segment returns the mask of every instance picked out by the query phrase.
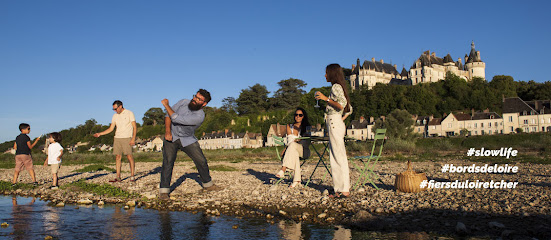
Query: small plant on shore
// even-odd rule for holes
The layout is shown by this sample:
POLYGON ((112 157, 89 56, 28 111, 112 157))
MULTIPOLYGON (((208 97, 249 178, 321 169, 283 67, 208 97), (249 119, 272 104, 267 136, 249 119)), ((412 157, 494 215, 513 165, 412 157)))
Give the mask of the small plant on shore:
POLYGON ((18 183, 14 186, 12 186, 12 183, 8 181, 0 181, 0 191, 7 191, 12 190, 23 189, 27 190, 30 189, 34 189, 35 187, 34 185, 26 183, 18 183))
POLYGON ((93 164, 95 165, 90 165, 85 167, 81 169, 74 170, 74 172, 84 173, 85 172, 92 172, 106 170, 106 171, 115 172, 115 169, 107 167, 103 165, 99 164, 93 164))
POLYGON ((131 193, 121 189, 108 184, 103 184, 87 183, 83 178, 75 182, 67 184, 61 186, 62 189, 69 189, 75 191, 88 192, 107 197, 120 197, 124 198, 139 197, 139 194, 131 193))

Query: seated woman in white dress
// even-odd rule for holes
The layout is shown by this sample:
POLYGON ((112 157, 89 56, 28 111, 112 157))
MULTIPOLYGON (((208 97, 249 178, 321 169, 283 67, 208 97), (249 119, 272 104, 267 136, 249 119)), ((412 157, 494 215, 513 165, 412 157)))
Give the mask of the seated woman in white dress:
POLYGON ((301 183, 301 179, 300 158, 308 158, 310 154, 309 146, 310 142, 309 140, 301 140, 296 138, 301 137, 310 136, 311 127, 308 121, 308 118, 304 109, 300 107, 296 109, 294 116, 294 123, 287 125, 287 145, 286 150, 282 151, 283 159, 281 170, 276 175, 276 177, 280 178, 284 177, 285 172, 287 169, 294 170, 294 174, 293 183, 289 186, 293 188, 297 186, 301 183))

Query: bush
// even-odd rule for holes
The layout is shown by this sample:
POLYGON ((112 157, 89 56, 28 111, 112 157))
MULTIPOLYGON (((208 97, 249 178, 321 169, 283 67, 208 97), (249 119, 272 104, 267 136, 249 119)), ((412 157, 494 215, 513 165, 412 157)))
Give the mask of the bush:
POLYGON ((414 140, 409 140, 393 139, 389 139, 385 144, 384 150, 385 149, 386 149, 390 151, 399 152, 410 152, 408 153, 414 152, 416 148, 414 140))

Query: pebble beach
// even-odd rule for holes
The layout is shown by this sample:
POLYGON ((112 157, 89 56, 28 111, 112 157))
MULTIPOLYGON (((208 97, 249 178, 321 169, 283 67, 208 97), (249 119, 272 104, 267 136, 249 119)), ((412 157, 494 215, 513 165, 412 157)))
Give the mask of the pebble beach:
MULTIPOLYGON (((275 174, 279 168, 279 163, 273 161, 235 162, 220 161, 209 163, 212 168, 217 165, 230 166, 232 171, 211 171, 213 181, 224 189, 216 192, 203 192, 198 175, 193 162, 176 162, 173 175, 171 199, 165 202, 158 199, 161 162, 136 162, 137 182, 130 181, 127 163, 123 161, 123 182, 109 183, 116 175, 109 171, 102 171, 79 173, 74 171, 87 165, 74 165, 62 166, 60 173, 60 189, 52 190, 50 169, 39 166, 34 166, 39 186, 28 190, 20 189, 3 191, 4 195, 36 196, 62 208, 66 204, 123 204, 129 207, 138 207, 176 211, 203 212, 214 215, 222 214, 231 216, 264 218, 268 221, 289 220, 328 224, 335 224, 366 231, 415 233, 420 239, 429 238, 431 233, 442 235, 515 239, 551 239, 551 169, 546 164, 508 163, 519 168, 518 173, 442 173, 444 163, 459 166, 485 164, 457 159, 440 162, 425 161, 412 163, 413 168, 417 171, 426 173, 428 179, 438 181, 498 181, 518 182, 515 188, 495 189, 430 189, 417 193, 406 193, 395 190, 396 175, 406 170, 407 166, 404 162, 379 162, 374 171, 381 178, 376 182, 379 190, 369 184, 353 189, 349 198, 333 199, 328 196, 332 191, 332 180, 323 167, 317 169, 312 181, 308 186, 304 186, 315 166, 315 161, 309 161, 303 168, 303 186, 289 189, 289 182, 274 184, 275 174), (83 179, 89 183, 108 184, 138 195, 131 198, 106 197, 63 187, 63 185, 83 179)), ((4 181, 11 181, 14 169, 0 169, 0 175, 4 181)), ((351 182, 354 187, 360 174, 351 164, 351 182)), ((22 182, 31 182, 27 172, 23 171, 18 179, 22 182)))

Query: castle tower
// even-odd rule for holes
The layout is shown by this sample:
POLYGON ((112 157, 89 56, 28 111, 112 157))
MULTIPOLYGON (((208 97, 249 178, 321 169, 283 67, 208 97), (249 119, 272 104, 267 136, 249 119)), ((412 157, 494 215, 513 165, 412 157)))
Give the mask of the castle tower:
POLYGON ((473 77, 479 77, 485 79, 485 63, 481 60, 480 53, 480 52, 475 50, 475 47, 474 40, 471 44, 471 51, 465 62, 465 69, 468 73, 468 79, 473 79, 473 77))

